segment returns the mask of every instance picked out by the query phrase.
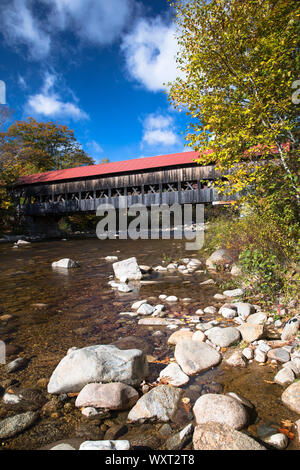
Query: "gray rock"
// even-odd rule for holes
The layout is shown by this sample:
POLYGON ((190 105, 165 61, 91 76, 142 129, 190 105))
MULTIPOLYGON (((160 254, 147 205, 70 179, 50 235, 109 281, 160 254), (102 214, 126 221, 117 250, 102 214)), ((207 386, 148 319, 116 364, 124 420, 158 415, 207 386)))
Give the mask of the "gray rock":
POLYGON ((154 326, 159 325, 166 326, 168 325, 168 321, 167 320, 163 318, 151 317, 146 317, 148 318, 143 318, 138 321, 138 324, 141 325, 152 325, 154 326))
POLYGON ((10 373, 12 373, 25 368, 26 367, 28 363, 28 359, 19 357, 20 358, 18 358, 11 362, 6 365, 6 370, 10 373))
POLYGON ((122 382, 131 385, 137 385, 148 376, 148 365, 146 357, 144 353, 138 349, 126 350, 121 350, 112 345, 97 345, 75 350, 61 360, 51 376, 48 386, 48 393, 56 394, 63 393, 79 392, 86 384, 96 382, 122 382))
POLYGON ((252 314, 247 318, 247 322, 248 324, 259 325, 263 325, 267 320, 267 316, 265 313, 261 312, 257 312, 257 313, 252 314))
POLYGON ((210 422, 215 422, 227 425, 234 429, 239 430, 245 428, 248 422, 248 414, 244 406, 235 399, 229 396, 218 394, 206 394, 199 397, 193 408, 193 411, 197 424, 202 424, 210 422))
POLYGON ((254 360, 260 363, 265 363, 267 359, 267 355, 266 352, 261 350, 262 349, 257 348, 255 349, 254 360))
POLYGON ((204 308, 204 313, 211 314, 216 314, 217 312, 217 311, 216 307, 212 306, 207 306, 209 307, 204 308))
POLYGON ((179 329, 179 330, 173 333, 172 334, 168 339, 168 344, 175 345, 180 341, 184 339, 190 339, 193 337, 193 333, 191 330, 185 329, 179 329))
POLYGON ((117 288, 119 292, 127 293, 132 291, 133 289, 133 288, 125 283, 119 283, 118 287, 117 288))
POLYGON ((221 360, 221 355, 214 349, 205 343, 191 340, 183 340, 176 344, 174 356, 177 362, 185 373, 190 376, 197 374, 201 372, 209 369, 217 365, 221 360))
POLYGON ((236 317, 237 315, 237 311, 233 309, 225 307, 222 307, 219 312, 224 318, 232 319, 236 317))
POLYGON ((239 288, 236 289, 223 291, 225 292, 222 293, 227 297, 238 297, 243 295, 244 294, 244 290, 239 288))
POLYGON ((111 410, 126 410, 135 404, 139 397, 138 392, 132 387, 126 384, 117 382, 115 383, 102 384, 96 383, 89 383, 82 389, 77 398, 75 404, 76 407, 88 407, 103 408, 111 410))
POLYGON ((134 310, 138 310, 140 306, 147 303, 147 300, 145 299, 143 300, 137 301, 132 304, 131 309, 134 310))
POLYGON ((137 313, 141 315, 151 315, 153 313, 154 309, 154 307, 147 303, 143 303, 137 310, 137 313))
POLYGON ((240 339, 240 333, 238 329, 234 327, 221 328, 219 327, 215 327, 211 329, 209 329, 206 333, 206 334, 210 341, 214 344, 221 347, 227 347, 238 342, 240 339))
POLYGON ((12 417, 7 418, 0 422, 0 439, 4 439, 12 437, 20 433, 30 427, 39 417, 39 413, 33 411, 29 411, 12 417))
POLYGON ((281 363, 289 362, 290 360, 290 353, 283 348, 276 348, 274 349, 270 349, 267 354, 269 359, 271 360, 275 360, 281 363))
POLYGON ((65 443, 61 443, 63 444, 59 444, 50 449, 50 450, 57 451, 66 451, 75 450, 75 448, 71 446, 72 445, 65 443))
POLYGON ((242 351, 236 351, 227 358, 225 360, 226 363, 234 367, 246 367, 246 362, 244 357, 242 353, 242 351))
POLYGON ((104 440, 102 441, 86 441, 81 444, 79 450, 94 450, 98 451, 104 450, 102 451, 113 450, 130 450, 130 442, 126 440, 118 440, 114 441, 110 440, 104 440))
POLYGON ((280 385, 284 385, 291 384, 294 380, 295 376, 292 370, 286 368, 282 368, 276 375, 274 378, 274 382, 280 385))
POLYGON ((250 314, 255 312, 255 309, 253 305, 249 303, 239 302, 236 303, 236 304, 238 316, 245 320, 249 317, 250 314))
POLYGON ((179 432, 172 436, 168 438, 166 442, 165 447, 167 450, 180 450, 182 449, 191 441, 193 432, 193 425, 190 423, 183 429, 179 432))
POLYGON ((193 445, 195 450, 266 450, 265 447, 260 444, 252 438, 247 435, 232 428, 224 424, 209 422, 211 423, 202 424, 196 427, 193 436, 193 445))
POLYGON ((138 280, 142 279, 142 274, 135 257, 133 257, 128 259, 114 263, 113 264, 113 268, 115 276, 118 279, 122 282, 126 282, 128 280, 138 280))
POLYGON ((254 355, 254 352, 252 348, 247 347, 243 349, 242 353, 244 357, 248 360, 249 360, 253 359, 254 355))
POLYGON ((167 422, 173 418, 179 406, 183 392, 181 389, 166 385, 161 385, 154 388, 140 398, 136 404, 128 414, 128 420, 131 422, 135 422, 141 420, 154 420, 162 422, 167 422))

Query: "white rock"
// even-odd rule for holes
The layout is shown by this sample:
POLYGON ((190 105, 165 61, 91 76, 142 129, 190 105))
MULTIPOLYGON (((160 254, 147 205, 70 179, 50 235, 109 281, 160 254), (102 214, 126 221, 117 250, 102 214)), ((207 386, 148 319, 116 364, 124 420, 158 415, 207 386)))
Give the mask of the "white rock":
POLYGON ((238 316, 245 320, 249 317, 249 315, 255 311, 255 310, 254 306, 249 303, 241 302, 236 302, 236 304, 238 316))
POLYGON ((168 383, 173 386, 178 387, 182 386, 188 383, 189 382, 189 378, 176 363, 171 363, 164 369, 160 372, 159 379, 163 378, 168 378, 168 383))
POLYGON ((153 313, 154 309, 154 307, 149 304, 145 303, 144 303, 138 308, 137 313, 140 315, 151 315, 153 313))
POLYGON ((50 450, 57 451, 67 451, 74 450, 76 449, 69 444, 67 443, 62 443, 60 444, 59 444, 50 449, 50 450))
POLYGON ((204 313, 205 312, 201 309, 196 309, 198 310, 194 313, 198 315, 203 315, 204 313))
POLYGON ((65 258, 58 261, 52 263, 52 267, 55 268, 62 268, 66 269, 78 267, 79 266, 78 262, 74 261, 73 260, 68 258, 65 258))
POLYGON ((255 351, 254 356, 254 360, 260 363, 265 363, 267 359, 267 355, 266 352, 262 351, 258 348, 256 348, 255 351))
POLYGON ((214 298, 217 300, 222 300, 227 299, 225 298, 227 297, 222 294, 217 293, 217 294, 214 295, 214 298))
POLYGON ((281 433, 276 433, 278 434, 274 434, 264 439, 264 443, 265 442, 269 444, 273 447, 279 450, 284 450, 288 445, 289 441, 287 436, 281 433))
POLYGON ((208 279, 208 280, 201 282, 200 285, 211 285, 215 284, 215 281, 212 279, 208 279))
POLYGON ((142 396, 128 414, 127 421, 134 422, 146 419, 156 420, 162 422, 166 422, 173 418, 177 411, 181 400, 182 390, 172 386, 166 385, 161 385, 154 388, 142 396))
POLYGON ((282 368, 276 375, 274 378, 274 382, 275 382, 280 385, 285 385, 290 384, 294 381, 295 377, 294 373, 290 369, 286 368, 282 368))
POLYGON ((288 341, 293 338, 297 335, 300 327, 300 322, 299 318, 295 317, 294 317, 287 321, 287 323, 285 325, 281 335, 281 339, 284 341, 288 341))
POLYGON ((135 257, 133 257, 128 259, 114 263, 113 264, 113 268, 115 276, 115 277, 123 282, 126 282, 126 280, 139 280, 142 278, 142 274, 135 257))
POLYGON ((228 290, 224 291, 223 294, 228 297, 238 297, 243 295, 244 294, 244 290, 239 288, 238 289, 228 290))
POLYGON ((200 330, 193 333, 192 339, 193 341, 197 341, 204 342, 206 338, 205 334, 201 331, 200 330))
POLYGON ((132 304, 131 308, 132 310, 136 310, 142 305, 147 303, 147 300, 145 299, 143 300, 137 301, 132 304))
POLYGON ((214 344, 221 347, 227 347, 238 342, 240 339, 240 333, 238 329, 234 327, 221 328, 219 327, 215 327, 211 329, 209 329, 206 333, 206 334, 209 340, 214 344))
POLYGON ((251 314, 247 319, 247 323, 255 325, 262 325, 266 322, 267 318, 267 315, 263 312, 258 312, 254 314, 251 314))
POLYGON ((95 416, 98 415, 98 410, 97 412, 96 408, 92 407, 86 407, 81 410, 82 415, 86 416, 87 417, 95 416))
POLYGON ((105 259, 107 262, 114 262, 118 260, 118 257, 116 256, 106 256, 105 259))
POLYGON ((216 314, 217 312, 217 311, 216 307, 212 306, 207 306, 209 307, 204 308, 204 313, 211 314, 216 314))
POLYGON ((164 294, 160 294, 162 295, 159 295, 159 299, 161 300, 165 300, 167 297, 168 296, 164 294))
POLYGON ((138 316, 138 313, 136 312, 122 312, 118 314, 121 316, 125 316, 134 317, 138 316))
POLYGON ((32 244, 28 241, 25 241, 25 240, 20 239, 15 243, 20 246, 21 245, 29 245, 32 244))
POLYGON ((223 306, 220 310, 221 315, 225 318, 232 319, 236 317, 237 315, 237 314, 236 310, 230 308, 224 307, 223 306))
POLYGON ((252 348, 247 347, 243 349, 242 353, 244 357, 248 360, 250 360, 254 358, 254 353, 252 348))
POLYGON ((133 289, 133 288, 129 286, 125 283, 120 283, 118 286, 118 291, 123 293, 127 293, 132 291, 133 289))
POLYGON ((148 376, 148 364, 145 354, 141 351, 136 349, 128 350, 121 350, 112 345, 96 345, 75 350, 71 353, 62 359, 52 374, 48 386, 48 393, 56 394, 80 392, 83 387, 88 383, 95 382, 122 382, 131 385, 137 385, 148 376))
POLYGON ((206 343, 187 339, 182 339, 184 340, 178 342, 176 346, 174 355, 177 362, 185 373, 190 376, 197 374, 201 372, 209 369, 217 365, 221 360, 220 354, 208 345, 206 343))
POLYGON ((174 296, 168 296, 165 300, 168 302, 176 302, 178 301, 178 297, 174 296))
POLYGON ((130 450, 130 442, 126 440, 118 440, 114 441, 110 440, 104 440, 102 441, 86 441, 81 444, 79 450, 94 450, 98 451, 101 450, 105 451, 110 450, 130 450))

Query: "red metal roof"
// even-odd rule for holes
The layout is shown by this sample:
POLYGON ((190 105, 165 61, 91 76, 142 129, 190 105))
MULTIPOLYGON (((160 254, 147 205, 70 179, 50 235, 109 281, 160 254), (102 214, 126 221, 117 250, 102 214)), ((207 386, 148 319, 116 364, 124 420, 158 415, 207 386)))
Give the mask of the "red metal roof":
POLYGON ((18 180, 18 184, 33 184, 81 178, 86 178, 95 176, 99 176, 117 173, 127 173, 137 171, 170 166, 190 164, 199 156, 198 152, 191 151, 173 154, 142 158, 101 164, 97 165, 84 166, 62 170, 57 170, 44 173, 35 174, 23 177, 18 180))

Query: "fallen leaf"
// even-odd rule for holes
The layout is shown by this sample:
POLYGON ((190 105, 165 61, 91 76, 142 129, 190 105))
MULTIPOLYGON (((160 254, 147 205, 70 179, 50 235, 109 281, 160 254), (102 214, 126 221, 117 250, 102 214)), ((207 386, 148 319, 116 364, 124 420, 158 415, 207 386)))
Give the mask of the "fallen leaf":
POLYGON ((68 393, 67 395, 69 398, 76 397, 79 395, 79 392, 75 393, 68 393))
POLYGON ((292 440, 293 438, 294 440, 295 434, 289 431, 288 429, 284 428, 279 428, 279 430, 278 428, 279 432, 285 435, 290 439, 292 440))

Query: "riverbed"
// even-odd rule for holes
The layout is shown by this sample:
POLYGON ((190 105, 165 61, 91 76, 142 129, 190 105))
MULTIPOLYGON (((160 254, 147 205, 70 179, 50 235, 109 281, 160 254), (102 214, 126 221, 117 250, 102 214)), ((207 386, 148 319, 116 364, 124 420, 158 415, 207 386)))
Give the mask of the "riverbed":
MULTIPOLYGON (((197 252, 185 251, 184 241, 160 240, 63 240, 34 243, 16 249, 10 244, 0 245, 0 308, 3 314, 12 315, 9 320, 0 322, 0 339, 7 345, 7 362, 19 357, 26 357, 29 361, 27 367, 10 375, 0 365, 0 383, 11 381, 10 390, 39 388, 47 397, 46 384, 57 364, 71 347, 83 347, 95 344, 124 344, 127 348, 140 347, 148 354, 150 361, 150 383, 156 380, 160 371, 173 354, 173 348, 166 343, 172 331, 166 328, 139 325, 136 318, 121 317, 118 313, 130 311, 133 301, 147 298, 153 305, 161 303, 158 298, 159 294, 175 295, 181 300, 167 307, 169 316, 182 319, 182 324, 188 326, 188 319, 199 309, 212 305, 219 307, 224 303, 213 298, 214 294, 222 292, 219 286, 229 275, 209 275, 205 272, 185 275, 177 273, 160 274, 156 273, 144 283, 137 283, 133 292, 124 294, 112 289, 107 283, 113 274, 112 264, 103 259, 107 256, 117 256, 122 260, 136 255, 139 264, 155 266, 185 257, 197 257, 197 252), (62 258, 70 258, 79 262, 80 268, 65 270, 53 270, 50 264, 62 258), (217 284, 200 286, 207 278, 213 278, 217 284), (152 336, 155 330, 163 331, 161 336, 152 336)), ((252 402, 257 414, 247 431, 254 436, 259 436, 270 426, 280 428, 283 420, 296 421, 299 417, 286 408, 281 401, 282 387, 272 382, 277 370, 272 367, 253 362, 243 369, 221 365, 192 379, 184 389, 192 404, 200 395, 207 392, 220 393, 234 392, 242 395, 252 402)), ((98 438, 99 423, 88 422, 74 406, 74 400, 70 396, 57 411, 47 416, 43 415, 35 425, 18 436, 2 441, 2 449, 39 449, 59 440, 74 439, 79 441, 98 438)), ((143 445, 158 449, 163 449, 165 438, 158 425, 125 425, 122 439, 136 440, 138 447, 143 445)), ((101 424, 103 434, 112 426, 126 424, 126 413, 114 413, 101 424)), ((193 419, 191 414, 182 409, 172 426, 174 432, 193 419)), ((12 415, 13 411, 0 404, 0 420, 12 415)), ((288 449, 298 448, 296 442, 291 440, 288 449)), ((204 321, 212 320, 213 315, 204 315, 204 321)))

